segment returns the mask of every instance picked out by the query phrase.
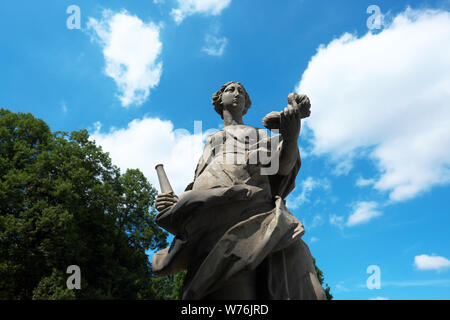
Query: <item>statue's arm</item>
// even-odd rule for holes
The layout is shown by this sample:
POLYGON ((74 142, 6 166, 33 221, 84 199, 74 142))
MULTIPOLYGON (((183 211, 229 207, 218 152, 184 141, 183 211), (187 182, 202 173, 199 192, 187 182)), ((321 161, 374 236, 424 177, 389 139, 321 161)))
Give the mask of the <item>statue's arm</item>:
POLYGON ((311 105, 309 99, 306 95, 300 95, 296 93, 290 93, 288 96, 288 105, 282 112, 271 112, 263 118, 263 125, 270 130, 279 129, 282 138, 277 150, 277 154, 279 162, 279 167, 278 174, 284 176, 288 176, 291 172, 300 161, 300 157, 298 147, 298 141, 301 125, 301 119, 309 117, 311 112, 310 109, 311 105))
POLYGON ((285 176, 289 175, 297 162, 299 157, 298 141, 301 127, 301 114, 299 108, 290 104, 285 109, 281 116, 280 129, 282 140, 278 148, 279 164, 279 174, 285 176))
POLYGON ((297 163, 300 159, 299 151, 297 142, 298 138, 296 139, 292 137, 286 139, 283 135, 283 139, 280 144, 278 148, 279 162, 279 167, 278 174, 284 176, 289 175, 297 163))

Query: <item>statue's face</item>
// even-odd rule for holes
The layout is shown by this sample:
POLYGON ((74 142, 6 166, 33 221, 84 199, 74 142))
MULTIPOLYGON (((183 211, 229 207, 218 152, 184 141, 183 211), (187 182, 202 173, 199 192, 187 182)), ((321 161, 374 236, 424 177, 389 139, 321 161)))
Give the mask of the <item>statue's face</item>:
POLYGON ((234 112, 238 111, 242 114, 244 110, 245 106, 245 97, 244 90, 242 86, 236 83, 230 83, 225 89, 222 94, 222 102, 224 109, 234 112))

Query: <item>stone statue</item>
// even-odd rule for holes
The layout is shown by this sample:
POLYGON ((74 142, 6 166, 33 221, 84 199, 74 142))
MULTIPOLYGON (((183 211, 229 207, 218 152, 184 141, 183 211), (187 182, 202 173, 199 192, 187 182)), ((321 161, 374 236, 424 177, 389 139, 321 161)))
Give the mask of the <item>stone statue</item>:
POLYGON ((301 223, 285 206, 283 199, 293 190, 296 176, 300 168, 300 156, 297 144, 302 119, 310 115, 310 100, 304 95, 292 94, 288 95, 288 106, 281 112, 270 112, 263 120, 263 125, 269 129, 281 133, 271 137, 266 130, 244 125, 242 118, 251 106, 251 101, 243 85, 237 82, 228 82, 212 96, 212 101, 215 111, 224 119, 224 128, 207 137, 203 153, 196 168, 194 180, 178 198, 171 190, 161 193, 156 200, 156 207, 159 212, 156 218, 157 224, 176 236, 169 247, 154 254, 152 266, 155 273, 161 276, 187 270, 182 292, 182 299, 326 299, 325 294, 317 278, 313 261, 308 247, 301 239, 304 229, 301 223))

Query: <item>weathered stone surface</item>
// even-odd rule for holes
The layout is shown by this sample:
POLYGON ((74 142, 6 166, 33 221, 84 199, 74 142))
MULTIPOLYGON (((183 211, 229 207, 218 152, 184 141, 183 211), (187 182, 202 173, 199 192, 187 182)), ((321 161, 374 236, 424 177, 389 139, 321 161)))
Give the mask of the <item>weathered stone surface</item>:
POLYGON ((281 135, 270 136, 265 130, 244 125, 241 117, 250 109, 251 101, 242 84, 229 82, 213 95, 214 108, 224 120, 224 129, 209 136, 205 145, 203 154, 196 168, 194 180, 179 198, 171 192, 159 194, 156 204, 159 213, 156 220, 159 225, 175 235, 171 246, 156 253, 153 258, 153 271, 161 276, 188 269, 183 289, 183 299, 325 299, 325 294, 317 278, 310 251, 301 238, 305 231, 302 224, 286 207, 283 200, 295 187, 294 183, 301 164, 297 142, 299 135, 301 118, 309 116, 310 103, 306 96, 290 94, 288 106, 281 112, 268 114, 265 119, 268 128, 280 130, 281 135))

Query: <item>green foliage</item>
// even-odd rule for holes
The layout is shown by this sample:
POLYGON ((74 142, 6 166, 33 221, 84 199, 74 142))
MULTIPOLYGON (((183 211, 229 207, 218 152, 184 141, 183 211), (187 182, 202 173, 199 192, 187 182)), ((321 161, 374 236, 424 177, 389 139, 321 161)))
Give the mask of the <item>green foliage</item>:
MULTIPOLYGON (((313 256, 313 260, 317 276, 320 283, 323 287, 324 277, 323 272, 317 267, 315 258, 313 256)), ((326 284, 324 289, 327 299, 328 300, 332 300, 333 296, 330 292, 330 287, 326 284)))
POLYGON ((182 289, 185 277, 187 273, 187 271, 183 271, 174 275, 172 283, 172 291, 170 296, 169 297, 170 300, 180 300, 182 296, 182 289))
POLYGON ((75 299, 75 295, 74 291, 68 289, 66 285, 66 281, 63 273, 58 271, 54 269, 51 275, 47 277, 42 278, 38 285, 34 288, 32 296, 33 300, 71 300, 75 299))
MULTIPOLYGON (((110 156, 91 140, 86 129, 70 133, 62 132, 52 133, 46 123, 30 114, 14 113, 0 108, 0 299, 165 299, 176 300, 181 298, 182 287, 186 272, 164 277, 156 277, 152 274, 146 251, 167 247, 167 234, 156 225, 154 203, 157 193, 139 170, 127 170, 123 175, 111 162, 110 156), (78 265, 81 270, 81 290, 69 290, 66 285, 68 265, 78 265)), ((324 279, 322 271, 316 265, 316 271, 321 285, 324 279)), ((328 299, 333 298, 327 284, 325 290, 328 299)))
POLYGON ((123 174, 112 164, 108 154, 90 140, 86 129, 72 133, 60 132, 52 133, 46 123, 30 114, 14 113, 0 108, 0 299, 137 299, 152 299, 158 297, 146 250, 166 247, 167 234, 154 223, 155 212, 153 206, 157 192, 139 170, 129 170, 123 174), (67 292, 64 279, 67 279, 66 268, 73 264, 80 266, 82 276, 81 289, 67 292))
POLYGON ((162 300, 181 300, 181 294, 182 286, 186 272, 187 271, 183 271, 176 274, 163 277, 156 278, 153 282, 154 290, 157 294, 155 299, 162 300))

